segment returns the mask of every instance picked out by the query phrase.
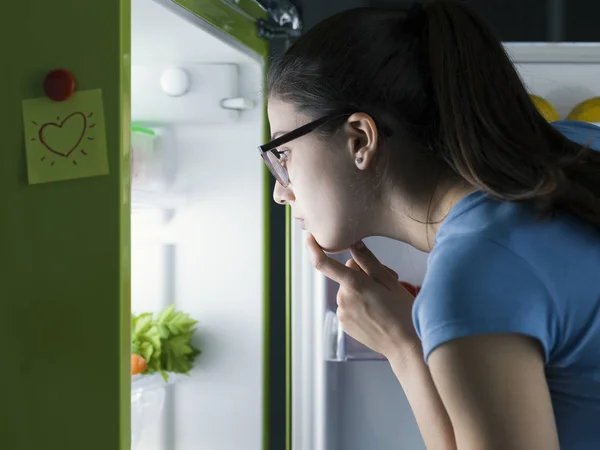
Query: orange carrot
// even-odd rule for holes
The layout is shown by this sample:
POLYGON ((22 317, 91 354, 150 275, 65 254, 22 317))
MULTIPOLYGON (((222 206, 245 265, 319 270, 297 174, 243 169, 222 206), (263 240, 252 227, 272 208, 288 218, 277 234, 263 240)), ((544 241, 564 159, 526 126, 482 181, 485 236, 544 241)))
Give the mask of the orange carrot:
POLYGON ((145 371, 146 370, 148 365, 147 362, 142 356, 135 354, 131 353, 131 375, 134 375, 139 374, 145 371))

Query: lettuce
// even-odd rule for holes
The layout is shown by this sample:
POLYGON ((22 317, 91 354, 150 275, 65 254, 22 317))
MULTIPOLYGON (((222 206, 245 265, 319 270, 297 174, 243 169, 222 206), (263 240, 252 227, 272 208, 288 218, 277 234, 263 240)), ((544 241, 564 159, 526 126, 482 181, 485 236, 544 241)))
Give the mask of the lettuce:
POLYGON ((166 382, 168 378, 167 372, 188 374, 192 367, 194 359, 202 352, 191 344, 191 341, 197 322, 187 314, 176 310, 174 305, 170 305, 157 314, 149 313, 144 313, 137 315, 132 315, 132 347, 131 352, 140 355, 148 362, 148 367, 142 374, 150 374, 159 372, 166 382))

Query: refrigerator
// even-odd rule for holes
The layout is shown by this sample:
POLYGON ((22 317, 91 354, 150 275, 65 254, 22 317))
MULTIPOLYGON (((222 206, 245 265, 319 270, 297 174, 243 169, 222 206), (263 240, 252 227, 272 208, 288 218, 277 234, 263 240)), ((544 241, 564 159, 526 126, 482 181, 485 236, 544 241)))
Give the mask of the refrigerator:
MULTIPOLYGON (((0 198, 5 208, 0 221, 3 322, 0 335, 7 343, 1 380, 7 388, 0 406, 0 441, 5 449, 233 450, 418 450, 424 447, 410 408, 386 360, 345 335, 335 316, 337 285, 316 272, 308 261, 302 231, 286 212, 285 278, 287 293, 276 299, 270 289, 272 243, 270 225, 271 179, 255 147, 269 140, 264 83, 271 37, 279 30, 263 26, 273 13, 253 0, 111 0, 88 2, 59 0, 37 4, 15 3, 16 13, 1 31, 6 70, 2 71, 4 159, 0 167, 0 198), (171 304, 198 321, 193 343, 202 351, 188 376, 148 377, 132 382, 130 372, 130 313, 156 312, 171 304), (70 115, 81 110, 86 130, 72 152, 41 153, 44 135, 36 114, 56 133, 69 126, 70 115), (268 412, 272 394, 269 364, 285 368, 286 382, 284 430, 274 429, 268 412), (274 363, 270 358, 269 329, 275 320, 286 321, 286 359, 274 363), (62 91, 53 92, 44 81, 53 70, 60 70, 62 91), (269 314, 272 301, 286 303, 285 318, 269 314), (285 433, 284 446, 269 437, 285 433), (47 99, 65 94, 66 100, 47 99)), ((527 44, 505 44, 530 92, 550 101, 560 118, 566 118, 578 103, 600 96, 600 43, 527 44)), ((401 280, 419 285, 426 270, 427 255, 386 238, 374 237, 365 241, 382 262, 400 274, 401 280)), ((600 122, 591 109, 590 121, 600 122)), ((343 262, 348 254, 334 255, 343 262)))
MULTIPOLYGON (((292 436, 291 449, 296 450, 416 450, 425 448, 409 405, 387 361, 380 355, 363 346, 344 333, 335 316, 337 284, 316 272, 310 265, 302 231, 296 224, 291 230, 292 254, 291 266, 292 278, 291 314, 292 332, 292 436)), ((531 95, 542 99, 551 112, 541 109, 551 120, 568 119, 585 121, 600 125, 600 43, 506 43, 505 47, 531 95)), ((427 266, 427 255, 405 244, 382 237, 371 237, 363 241, 383 263, 397 272, 401 280, 418 286, 422 282, 427 266)), ((333 257, 344 264, 351 255, 346 252, 333 257)))

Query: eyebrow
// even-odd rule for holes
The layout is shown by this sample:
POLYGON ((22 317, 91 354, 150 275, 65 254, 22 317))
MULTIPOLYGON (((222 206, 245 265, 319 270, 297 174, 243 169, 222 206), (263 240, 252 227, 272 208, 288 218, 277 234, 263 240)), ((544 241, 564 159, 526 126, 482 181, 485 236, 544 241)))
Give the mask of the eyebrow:
POLYGON ((273 133, 271 136, 271 140, 274 140, 283 135, 287 133, 286 131, 280 131, 273 133))

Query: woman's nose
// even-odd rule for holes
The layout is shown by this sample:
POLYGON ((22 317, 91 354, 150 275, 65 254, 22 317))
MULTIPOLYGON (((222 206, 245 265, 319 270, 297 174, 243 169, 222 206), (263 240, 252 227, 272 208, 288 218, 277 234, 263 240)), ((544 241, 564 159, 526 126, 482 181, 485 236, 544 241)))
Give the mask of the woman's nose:
POLYGON ((285 188, 278 182, 276 182, 273 193, 273 198, 276 203, 283 205, 292 203, 295 199, 294 195, 292 191, 289 187, 285 188))

